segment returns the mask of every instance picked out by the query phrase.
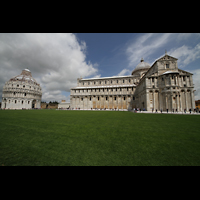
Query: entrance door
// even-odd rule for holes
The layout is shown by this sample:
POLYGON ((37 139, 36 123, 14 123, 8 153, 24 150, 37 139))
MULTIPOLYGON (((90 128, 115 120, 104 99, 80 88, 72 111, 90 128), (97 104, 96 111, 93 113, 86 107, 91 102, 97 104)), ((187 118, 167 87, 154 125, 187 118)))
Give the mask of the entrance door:
POLYGON ((36 108, 36 100, 33 100, 32 103, 32 107, 33 109, 36 108))

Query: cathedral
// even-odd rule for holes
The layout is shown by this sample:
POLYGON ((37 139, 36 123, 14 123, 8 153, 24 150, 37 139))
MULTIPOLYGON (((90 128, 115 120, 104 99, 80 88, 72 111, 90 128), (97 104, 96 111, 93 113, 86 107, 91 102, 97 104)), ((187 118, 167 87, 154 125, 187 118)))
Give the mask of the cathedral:
POLYGON ((165 55, 155 61, 152 66, 151 66, 142 59, 129 76, 118 76, 98 78, 92 78, 86 79, 78 78, 76 87, 71 88, 70 101, 70 109, 82 109, 86 110, 97 109, 131 110, 135 108, 148 111, 154 110, 163 111, 169 110, 170 111, 174 110, 181 111, 188 111, 195 108, 194 91, 194 87, 192 73, 179 69, 177 63, 177 59, 165 53, 165 55))
POLYGON ((21 74, 16 76, 12 78, 8 81, 5 84, 3 88, 2 100, 2 104, 1 108, 4 109, 27 109, 40 108, 41 104, 42 90, 40 86, 32 76, 31 71, 28 69, 24 69, 21 74))

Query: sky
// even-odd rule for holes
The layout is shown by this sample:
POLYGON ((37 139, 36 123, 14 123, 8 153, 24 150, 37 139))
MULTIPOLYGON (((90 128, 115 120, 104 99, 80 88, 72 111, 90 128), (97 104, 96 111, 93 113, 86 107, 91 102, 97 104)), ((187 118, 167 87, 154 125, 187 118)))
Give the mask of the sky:
POLYGON ((178 68, 193 73, 193 79, 195 90, 195 100, 200 99, 200 33, 0 33, 0 101, 2 101, 2 93, 3 87, 6 81, 15 76, 21 74, 22 70, 27 68, 31 71, 32 75, 42 87, 42 101, 56 101, 61 102, 61 100, 70 101, 70 88, 77 86, 77 78, 84 78, 105 77, 130 75, 133 70, 140 62, 141 58, 151 65, 160 57, 164 55, 166 50, 168 55, 172 56, 178 59, 178 68))

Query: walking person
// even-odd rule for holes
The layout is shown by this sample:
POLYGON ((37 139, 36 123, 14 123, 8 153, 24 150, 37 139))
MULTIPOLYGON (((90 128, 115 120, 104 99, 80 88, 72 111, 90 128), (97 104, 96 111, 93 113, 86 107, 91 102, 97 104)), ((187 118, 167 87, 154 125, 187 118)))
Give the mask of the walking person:
POLYGON ((167 112, 168 114, 168 110, 167 108, 167 112))
POLYGON ((162 114, 162 109, 160 110, 161 112, 162 114))

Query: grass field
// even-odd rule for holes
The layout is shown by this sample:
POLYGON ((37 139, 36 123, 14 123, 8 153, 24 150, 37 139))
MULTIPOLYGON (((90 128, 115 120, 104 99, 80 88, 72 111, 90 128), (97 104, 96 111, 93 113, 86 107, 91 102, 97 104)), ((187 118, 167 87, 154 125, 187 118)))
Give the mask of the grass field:
POLYGON ((0 166, 59 166, 63 165, 68 166, 164 166, 189 166, 200 165, 200 130, 199 126, 200 120, 200 116, 190 115, 156 114, 145 114, 117 111, 81 111, 35 110, 0 110, 0 166))

